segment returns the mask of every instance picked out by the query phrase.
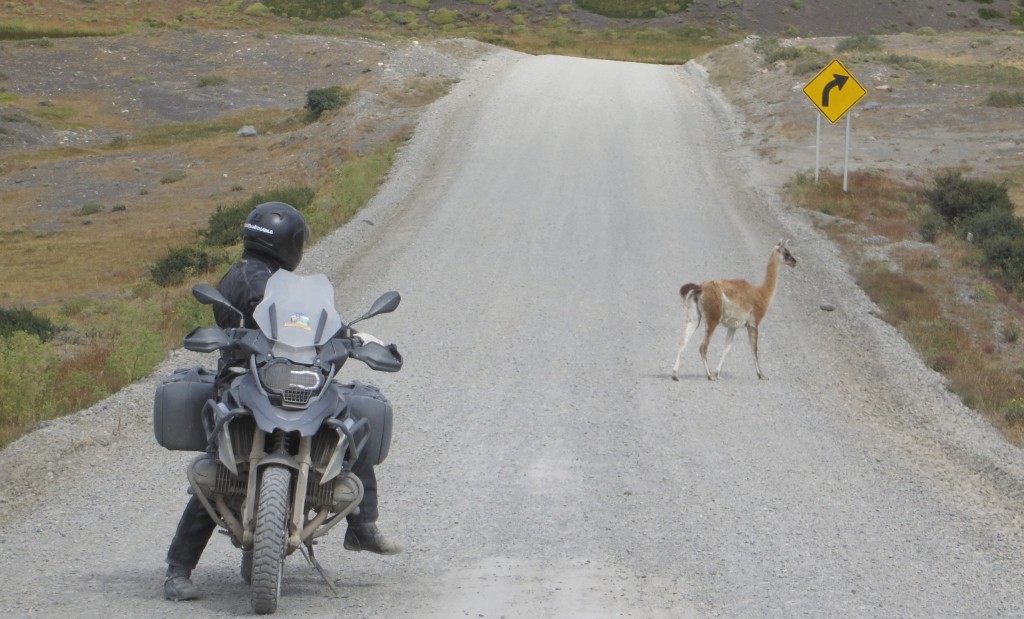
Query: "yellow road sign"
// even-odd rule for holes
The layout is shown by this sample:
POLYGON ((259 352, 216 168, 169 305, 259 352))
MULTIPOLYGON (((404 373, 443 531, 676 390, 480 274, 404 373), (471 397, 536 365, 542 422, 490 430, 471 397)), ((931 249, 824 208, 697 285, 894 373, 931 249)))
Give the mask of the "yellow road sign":
POLYGON ((834 123, 839 119, 866 94, 866 90, 838 60, 834 60, 806 85, 803 91, 824 116, 834 123))

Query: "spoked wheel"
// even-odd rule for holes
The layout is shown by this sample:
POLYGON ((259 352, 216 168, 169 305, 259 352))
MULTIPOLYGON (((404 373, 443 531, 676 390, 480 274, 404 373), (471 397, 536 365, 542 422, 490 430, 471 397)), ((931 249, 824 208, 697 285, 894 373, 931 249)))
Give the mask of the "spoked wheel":
POLYGON ((263 470, 260 491, 257 505, 251 575, 251 600, 254 612, 258 614, 270 614, 276 611, 280 593, 287 538, 287 528, 291 471, 287 467, 271 465, 263 470))

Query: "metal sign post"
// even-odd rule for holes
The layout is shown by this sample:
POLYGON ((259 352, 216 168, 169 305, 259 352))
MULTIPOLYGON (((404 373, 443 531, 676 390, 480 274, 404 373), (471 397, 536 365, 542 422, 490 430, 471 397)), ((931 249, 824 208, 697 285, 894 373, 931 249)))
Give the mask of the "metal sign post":
MULTIPOLYGON (((802 90, 805 94, 824 116, 834 123, 845 114, 866 94, 865 90, 840 61, 836 59, 815 76, 802 90)), ((850 133, 850 118, 847 114, 846 133, 846 141, 844 157, 844 182, 843 191, 847 191, 848 168, 850 133)), ((821 115, 817 120, 816 141, 815 182, 817 183, 820 164, 820 149, 821 115)))
POLYGON ((815 162, 815 168, 814 181, 816 185, 819 179, 820 157, 820 145, 821 123, 822 114, 816 115, 816 139, 815 162))
POLYGON ((847 193, 848 182, 847 184, 848 174, 848 170, 849 150, 850 144, 851 124, 850 115, 846 114, 846 135, 844 161, 844 172, 843 191, 847 193))

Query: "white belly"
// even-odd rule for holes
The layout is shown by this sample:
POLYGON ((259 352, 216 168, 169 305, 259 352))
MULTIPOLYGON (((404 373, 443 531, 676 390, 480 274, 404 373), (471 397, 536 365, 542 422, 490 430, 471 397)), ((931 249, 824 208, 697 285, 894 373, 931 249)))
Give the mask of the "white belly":
POLYGON ((732 329, 737 329, 746 325, 752 320, 752 316, 751 312, 732 302, 729 297, 723 294, 723 315, 721 320, 721 324, 732 329))

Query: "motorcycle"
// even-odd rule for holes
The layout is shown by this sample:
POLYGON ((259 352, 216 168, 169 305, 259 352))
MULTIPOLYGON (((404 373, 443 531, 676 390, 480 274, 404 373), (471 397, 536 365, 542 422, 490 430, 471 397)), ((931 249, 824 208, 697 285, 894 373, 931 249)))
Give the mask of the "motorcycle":
MULTIPOLYGON (((269 278, 264 297, 252 314, 259 329, 198 327, 183 338, 186 350, 208 353, 221 352, 218 372, 201 366, 177 371, 158 386, 154 404, 154 430, 158 443, 170 450, 202 451, 186 469, 191 491, 242 553, 241 576, 250 584, 252 608, 258 614, 274 613, 278 606, 285 558, 300 548, 331 589, 335 590, 313 553, 313 543, 357 508, 363 497, 363 485, 352 469, 361 457, 375 466, 386 458, 391 436, 392 409, 389 402, 374 387, 355 381, 346 385, 334 380, 347 359, 357 359, 376 371, 398 372, 403 362, 397 348, 370 341, 362 345, 350 327, 376 315, 395 311, 401 299, 398 292, 385 293, 361 316, 345 326, 334 306, 334 289, 324 275, 299 276, 282 269, 269 278)), ((202 303, 221 306, 243 316, 215 288, 201 283, 193 288, 193 296, 202 303)))

